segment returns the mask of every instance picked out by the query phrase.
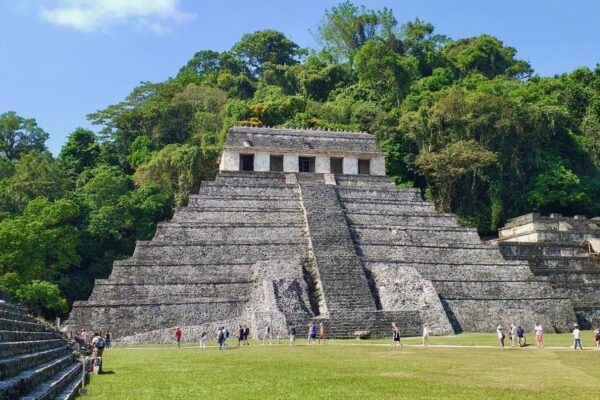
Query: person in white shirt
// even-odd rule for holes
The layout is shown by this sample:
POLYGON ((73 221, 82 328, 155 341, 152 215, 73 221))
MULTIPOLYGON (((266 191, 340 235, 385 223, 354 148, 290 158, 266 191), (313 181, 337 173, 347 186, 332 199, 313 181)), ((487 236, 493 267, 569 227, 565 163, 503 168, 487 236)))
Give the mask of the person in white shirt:
POLYGON ((543 342, 543 330, 542 325, 538 322, 537 322, 534 327, 534 331, 535 341, 538 348, 538 349, 542 349, 544 347, 543 342))
POLYGON ((422 336, 422 345, 424 346, 428 346, 428 339, 430 331, 429 330, 428 326, 425 324, 423 324, 422 329, 423 327, 422 336))
POLYGON ((511 324, 510 327, 510 331, 511 347, 514 348, 517 346, 518 342, 517 330, 517 326, 513 324, 511 324))
POLYGON ((578 344, 581 350, 583 350, 581 343, 581 332, 579 329, 579 328, 578 324, 575 324, 573 329, 572 334, 574 338, 574 349, 576 352, 578 344))
POLYGON ((498 325, 497 329, 497 333, 499 344, 501 348, 501 350, 504 350, 504 343, 505 335, 503 331, 503 329, 501 325, 498 325))
POLYGON ((269 324, 265 324, 264 331, 263 339, 263 343, 261 344, 265 345, 266 340, 270 340, 269 341, 270 346, 272 343, 271 327, 269 324))

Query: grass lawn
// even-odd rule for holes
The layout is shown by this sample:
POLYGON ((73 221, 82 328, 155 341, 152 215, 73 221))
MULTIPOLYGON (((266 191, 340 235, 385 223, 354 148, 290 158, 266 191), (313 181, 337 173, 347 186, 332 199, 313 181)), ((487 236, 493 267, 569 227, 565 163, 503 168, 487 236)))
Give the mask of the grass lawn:
MULTIPOLYGON (((570 334, 545 335, 546 349, 538 350, 533 346, 503 351, 493 347, 496 343, 495 334, 462 334, 448 337, 432 337, 428 349, 417 345, 419 338, 404 338, 404 347, 390 347, 389 341, 377 340, 370 341, 334 340, 324 345, 305 345, 306 340, 299 340, 293 349, 284 342, 263 346, 254 340, 250 346, 242 348, 232 347, 222 352, 213 347, 203 350, 190 343, 179 349, 173 345, 118 346, 104 352, 104 374, 90 377, 87 397, 97 399, 262 399, 485 399, 600 399, 600 352, 589 347, 583 352, 565 348, 571 343, 570 334)), ((584 332, 583 345, 592 346, 591 332, 584 332)))

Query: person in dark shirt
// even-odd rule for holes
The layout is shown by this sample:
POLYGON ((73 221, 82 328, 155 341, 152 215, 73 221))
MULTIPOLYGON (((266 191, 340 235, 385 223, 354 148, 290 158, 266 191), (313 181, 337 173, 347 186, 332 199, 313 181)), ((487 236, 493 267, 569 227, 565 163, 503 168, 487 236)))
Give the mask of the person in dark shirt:
POLYGON ((238 339, 238 346, 239 348, 242 344, 244 340, 244 329, 242 325, 239 326, 238 339))
POLYGON ((249 345, 248 336, 249 338, 250 330, 248 326, 244 326, 244 343, 245 345, 249 345))

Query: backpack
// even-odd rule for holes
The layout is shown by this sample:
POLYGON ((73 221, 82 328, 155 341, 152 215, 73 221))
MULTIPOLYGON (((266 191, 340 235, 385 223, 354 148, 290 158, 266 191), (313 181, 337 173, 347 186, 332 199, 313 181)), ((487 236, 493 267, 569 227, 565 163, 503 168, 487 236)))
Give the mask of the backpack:
POLYGON ((103 349, 105 347, 105 343, 102 337, 98 337, 98 339, 95 346, 99 349, 103 349))

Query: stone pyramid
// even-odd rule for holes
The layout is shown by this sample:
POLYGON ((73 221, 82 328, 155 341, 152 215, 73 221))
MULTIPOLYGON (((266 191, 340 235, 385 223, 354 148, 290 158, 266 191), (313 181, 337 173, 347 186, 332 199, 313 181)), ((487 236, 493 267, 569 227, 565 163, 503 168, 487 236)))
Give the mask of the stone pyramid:
POLYGON ((70 329, 92 329, 113 332, 115 339, 132 342, 168 342, 176 325, 181 327, 189 340, 197 337, 202 330, 211 334, 220 326, 226 326, 234 333, 241 324, 249 325, 255 336, 267 322, 272 325, 276 336, 284 336, 290 324, 303 330, 310 320, 323 320, 329 337, 349 338, 357 331, 368 331, 374 337, 389 336, 391 321, 399 324, 403 335, 419 334, 421 323, 426 323, 436 335, 462 331, 491 331, 499 324, 514 323, 528 326, 539 320, 549 329, 565 329, 575 316, 567 295, 555 291, 549 284, 533 276, 526 262, 505 260, 496 246, 482 242, 475 230, 460 226, 453 215, 437 213, 431 203, 423 201, 418 189, 397 189, 384 172, 384 153, 379 152, 374 136, 362 133, 260 128, 231 128, 222 156, 220 172, 214 182, 202 182, 199 194, 191 197, 187 206, 176 211, 171 222, 159 224, 153 241, 139 242, 131 259, 115 262, 111 276, 105 280, 97 280, 90 300, 75 303, 68 323, 70 329))

